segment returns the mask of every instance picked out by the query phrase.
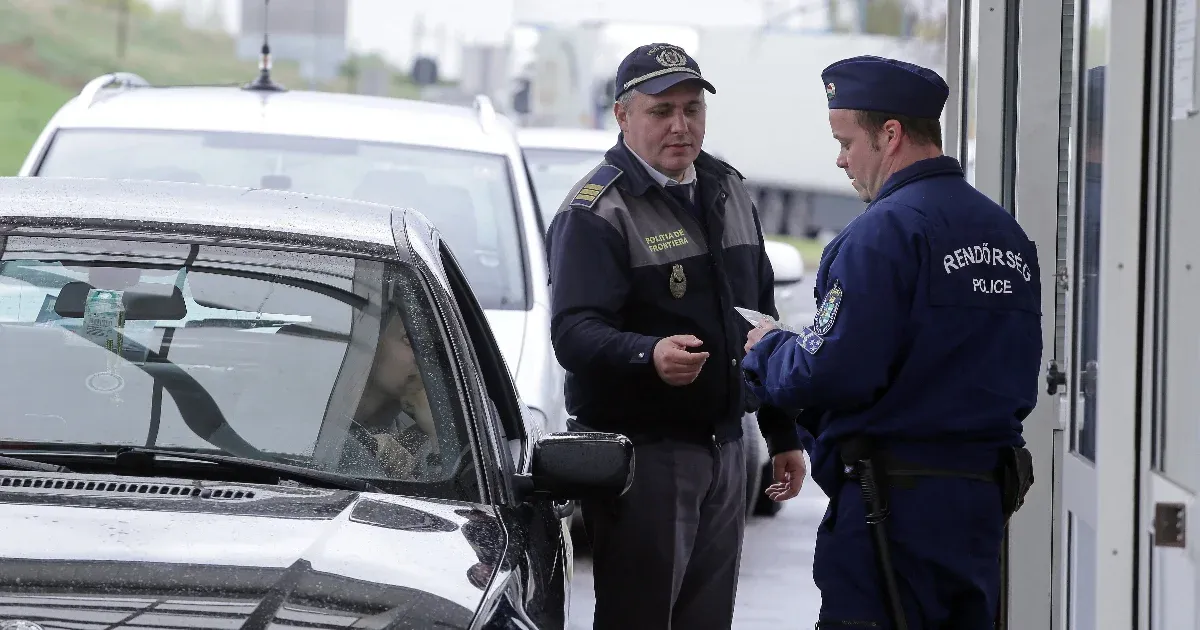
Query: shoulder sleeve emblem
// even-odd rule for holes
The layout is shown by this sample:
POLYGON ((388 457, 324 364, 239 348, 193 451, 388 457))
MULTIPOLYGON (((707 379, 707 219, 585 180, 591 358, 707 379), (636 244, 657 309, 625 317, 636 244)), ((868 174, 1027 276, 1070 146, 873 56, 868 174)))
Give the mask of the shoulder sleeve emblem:
POLYGON ((601 164, 596 170, 571 201, 569 205, 576 208, 591 209, 595 203, 612 184, 623 174, 622 170, 609 164, 601 164))
POLYGON ((836 320, 844 294, 839 280, 834 280, 833 286, 827 291, 818 308, 812 330, 818 335, 825 336, 830 332, 836 320))

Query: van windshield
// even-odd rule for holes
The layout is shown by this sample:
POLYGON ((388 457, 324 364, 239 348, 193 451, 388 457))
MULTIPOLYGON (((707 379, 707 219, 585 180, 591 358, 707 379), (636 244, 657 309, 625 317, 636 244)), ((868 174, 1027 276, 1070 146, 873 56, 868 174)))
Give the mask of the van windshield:
POLYGON ((604 151, 591 151, 568 149, 527 148, 524 152, 545 224, 547 228, 573 186, 604 160, 605 155, 604 151))
POLYGON ((528 309, 523 249, 507 157, 499 155, 437 148, 341 139, 243 132, 180 131, 119 129, 59 129, 38 171, 38 176, 152 180, 298 191, 414 209, 427 216, 442 232, 484 309, 523 310, 528 309))

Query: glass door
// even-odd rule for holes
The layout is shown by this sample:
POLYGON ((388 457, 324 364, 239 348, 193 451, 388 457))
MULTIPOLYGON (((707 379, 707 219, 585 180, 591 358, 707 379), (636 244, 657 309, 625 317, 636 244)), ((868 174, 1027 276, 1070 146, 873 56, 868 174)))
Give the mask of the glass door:
POLYGON ((1101 193, 1104 156, 1103 136, 1106 98, 1105 82, 1108 60, 1108 31, 1111 0, 1082 0, 1077 3, 1076 112, 1073 135, 1073 231, 1074 237, 1068 315, 1071 342, 1068 411, 1068 450, 1063 469, 1063 495, 1066 573, 1066 627, 1076 630, 1093 630, 1099 627, 1095 618, 1097 587, 1096 543, 1097 521, 1097 377, 1100 369, 1099 332, 1102 206, 1101 193))
POLYGON ((1150 468, 1149 504, 1143 512, 1150 519, 1148 565, 1143 572, 1149 576, 1149 625, 1152 630, 1197 629, 1200 594, 1195 535, 1188 537, 1188 523, 1195 512, 1200 482, 1200 413, 1200 387, 1196 386, 1200 368, 1200 247, 1200 218, 1195 201, 1200 192, 1196 166, 1200 161, 1200 117, 1195 104, 1196 0, 1158 0, 1156 45, 1158 110, 1153 131, 1157 167, 1154 203, 1154 236, 1150 255, 1155 271, 1146 302, 1146 320, 1153 322, 1151 378, 1145 393, 1151 400, 1152 430, 1147 460, 1150 468))

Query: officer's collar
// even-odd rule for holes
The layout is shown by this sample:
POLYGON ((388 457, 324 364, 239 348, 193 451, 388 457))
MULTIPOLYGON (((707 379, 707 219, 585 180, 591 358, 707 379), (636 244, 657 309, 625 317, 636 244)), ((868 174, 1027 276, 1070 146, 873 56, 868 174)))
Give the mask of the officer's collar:
MULTIPOLYGON (((620 133, 616 143, 605 155, 606 162, 622 170, 624 175, 614 185, 635 196, 644 196, 649 189, 661 186, 648 171, 649 167, 643 166, 644 162, 629 149, 625 143, 623 133, 620 133)), ((693 164, 696 170, 697 180, 707 177, 721 178, 731 170, 721 162, 702 150, 693 164)))
POLYGON ((885 182, 876 196, 873 202, 878 202, 905 185, 927 177, 953 175, 960 177, 964 176, 960 163, 955 158, 943 155, 937 157, 920 160, 892 174, 885 182))
POLYGON ((661 186, 678 185, 688 185, 694 183, 696 179, 696 169, 694 163, 689 165, 679 180, 670 177, 656 170, 638 154, 625 144, 627 150, 653 180, 661 186))

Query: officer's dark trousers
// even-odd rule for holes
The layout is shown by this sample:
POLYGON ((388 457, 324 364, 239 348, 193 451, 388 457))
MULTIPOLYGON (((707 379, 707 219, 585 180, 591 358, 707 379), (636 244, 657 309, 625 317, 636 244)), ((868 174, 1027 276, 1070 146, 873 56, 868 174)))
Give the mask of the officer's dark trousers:
POLYGON ((709 446, 668 440, 635 445, 635 474, 630 489, 618 499, 582 503, 582 516, 591 539, 596 600, 594 630, 727 630, 731 628, 745 522, 746 496, 746 461, 741 441, 709 446))
MULTIPOLYGON (((909 630, 993 630, 1000 589, 1000 552, 1003 539, 1003 517, 999 485, 979 480, 928 477, 906 480, 903 486, 889 488, 890 517, 886 520, 895 570, 909 630)), ((822 606, 817 629, 891 628, 880 586, 873 545, 864 519, 865 507, 856 481, 845 481, 818 531, 813 570, 815 584, 822 592, 822 606)))

